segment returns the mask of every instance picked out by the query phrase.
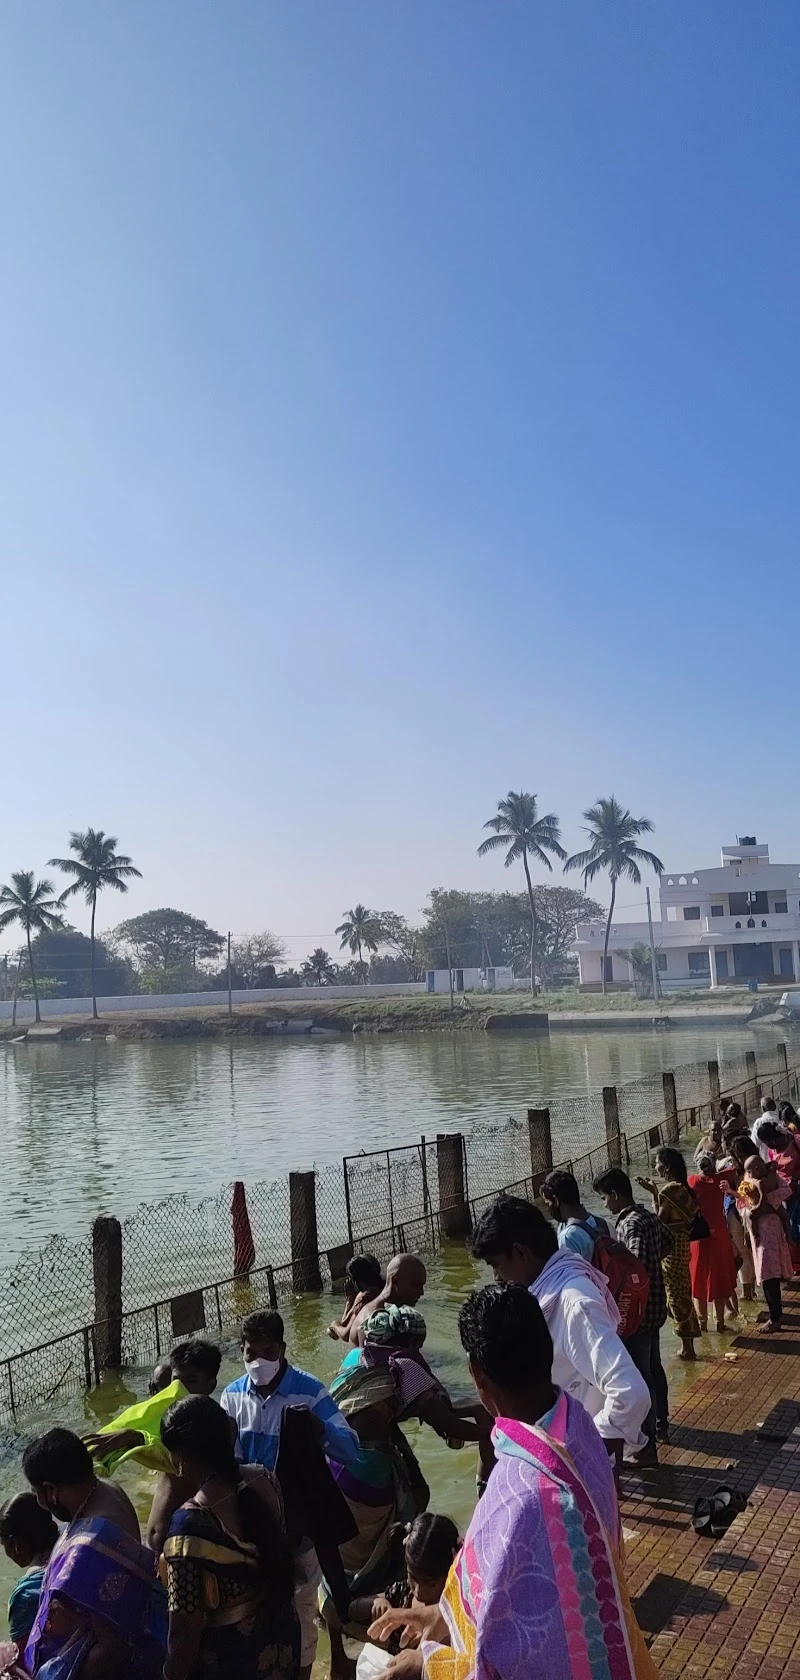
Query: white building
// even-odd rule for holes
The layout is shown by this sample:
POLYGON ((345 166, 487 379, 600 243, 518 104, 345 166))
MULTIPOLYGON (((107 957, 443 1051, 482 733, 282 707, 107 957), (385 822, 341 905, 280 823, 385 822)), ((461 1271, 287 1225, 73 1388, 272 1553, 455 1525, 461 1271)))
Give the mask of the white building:
MULTIPOLYGON (((459 993, 470 990, 500 991, 513 988, 514 976, 512 967, 499 965, 485 968, 473 967, 453 967, 452 972, 452 990, 459 993)), ((426 984, 428 993, 449 993, 451 988, 451 971, 446 969, 426 971, 426 984)))
MULTIPOLYGON (((768 846, 757 844, 754 836, 745 836, 734 846, 723 846, 719 868, 662 873, 659 885, 660 917, 654 905, 653 930, 659 976, 664 991, 751 980, 781 985, 800 981, 800 864, 770 863, 768 846)), ((630 923, 612 923, 606 972, 606 986, 629 988, 633 982, 632 964, 622 953, 649 941, 647 920, 630 923)), ((575 940, 582 989, 601 990, 604 922, 578 925, 575 940)), ((632 891, 644 897, 644 887, 632 891)))

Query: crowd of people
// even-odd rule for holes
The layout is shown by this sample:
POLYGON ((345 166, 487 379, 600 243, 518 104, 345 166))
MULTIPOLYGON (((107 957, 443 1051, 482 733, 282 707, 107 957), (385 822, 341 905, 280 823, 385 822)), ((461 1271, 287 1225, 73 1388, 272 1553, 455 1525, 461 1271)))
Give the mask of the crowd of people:
POLYGON ((800 1253, 800 1118, 768 1097, 753 1127, 733 1102, 698 1146, 691 1172, 678 1148, 661 1148, 654 1157, 655 1178, 636 1181, 652 1205, 637 1199, 628 1173, 611 1167, 594 1182, 608 1217, 586 1209, 571 1171, 552 1171, 541 1186, 540 1203, 501 1195, 481 1214, 470 1237, 471 1251, 496 1277, 462 1303, 458 1324, 475 1392, 468 1404, 455 1404, 425 1356, 425 1265, 416 1255, 397 1255, 383 1272, 370 1255, 349 1261, 343 1312, 328 1327, 342 1360, 330 1387, 291 1362, 279 1313, 253 1312, 241 1326, 242 1373, 216 1397, 222 1352, 202 1337, 180 1342, 154 1369, 147 1397, 85 1438, 58 1427, 28 1444, 21 1463, 25 1486, 0 1511, 0 1545, 22 1573, 11 1595, 4 1674, 22 1680, 309 1680, 322 1619, 330 1637, 331 1680, 352 1680, 356 1639, 360 1680, 385 1672, 388 1680, 521 1680, 541 1671, 551 1680, 653 1680, 655 1671, 634 1617, 625 1584, 618 1490, 626 1465, 656 1469, 669 1431, 669 1395, 659 1336, 669 1316, 687 1361, 710 1320, 722 1335, 758 1285, 764 1290, 764 1331, 781 1330, 782 1287, 800 1253), (413 1418, 453 1447, 472 1441, 478 1448, 477 1504, 463 1537, 447 1515, 433 1513, 422 1468, 401 1425, 413 1418), (145 1531, 115 1472, 131 1459, 153 1474, 151 1507, 145 1531))

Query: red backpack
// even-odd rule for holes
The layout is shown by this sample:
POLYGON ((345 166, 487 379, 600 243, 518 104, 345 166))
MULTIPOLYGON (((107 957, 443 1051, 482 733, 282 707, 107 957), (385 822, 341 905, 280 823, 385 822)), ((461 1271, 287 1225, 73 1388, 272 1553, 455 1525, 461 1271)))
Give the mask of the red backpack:
POLYGON ((624 1341, 641 1328, 649 1296, 650 1286, 649 1274, 641 1261, 616 1238, 605 1232, 599 1232, 586 1221, 576 1221, 595 1241, 591 1264, 605 1276, 620 1314, 619 1335, 624 1341))

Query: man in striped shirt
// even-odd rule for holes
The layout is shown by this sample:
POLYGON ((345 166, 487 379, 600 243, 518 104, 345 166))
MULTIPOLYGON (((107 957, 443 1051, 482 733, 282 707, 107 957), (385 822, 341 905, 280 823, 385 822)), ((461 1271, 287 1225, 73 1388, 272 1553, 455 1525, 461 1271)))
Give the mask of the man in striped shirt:
MULTIPOLYGON (((263 1312, 250 1315, 242 1323, 241 1345, 246 1374, 225 1387, 219 1403, 237 1426, 237 1456, 247 1463, 258 1464, 273 1473, 277 1462, 282 1413, 286 1407, 306 1407, 319 1422, 325 1456, 341 1464, 352 1463, 359 1450, 359 1439, 342 1416, 325 1386, 310 1374, 290 1364, 287 1360, 283 1320, 277 1312, 263 1312)), ((317 1649, 317 1590, 321 1577, 314 1547, 304 1544, 295 1557, 298 1584, 294 1598, 301 1625, 301 1653, 300 1680, 308 1680, 317 1649)))

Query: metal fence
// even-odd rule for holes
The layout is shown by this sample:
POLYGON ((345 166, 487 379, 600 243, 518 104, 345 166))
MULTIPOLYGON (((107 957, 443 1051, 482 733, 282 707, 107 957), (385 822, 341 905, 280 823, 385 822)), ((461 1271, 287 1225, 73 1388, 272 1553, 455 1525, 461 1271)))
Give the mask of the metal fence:
POLYGON ((581 1182, 590 1181, 609 1164, 647 1163, 656 1147, 710 1126, 720 1096, 737 1096, 751 1113, 763 1092, 798 1101, 798 1068, 788 1066, 785 1046, 778 1046, 767 1064, 758 1066, 752 1052, 719 1068, 716 1063, 691 1064, 580 1097, 558 1100, 501 1124, 444 1134, 387 1150, 360 1153, 310 1173, 245 1186, 253 1250, 252 1263, 237 1276, 231 1209, 232 1184, 197 1204, 178 1195, 141 1207, 118 1228, 122 1259, 122 1287, 110 1320, 107 1257, 95 1231, 78 1243, 56 1238, 0 1275, 0 1413, 12 1414, 93 1385, 109 1363, 138 1366, 155 1358, 178 1337, 195 1329, 226 1330, 247 1312, 274 1304, 298 1289, 324 1287, 340 1279, 347 1259, 353 1252, 373 1252, 383 1261, 399 1249, 432 1251, 449 1235, 460 1234, 501 1189, 533 1196, 552 1165, 570 1165, 581 1182))

